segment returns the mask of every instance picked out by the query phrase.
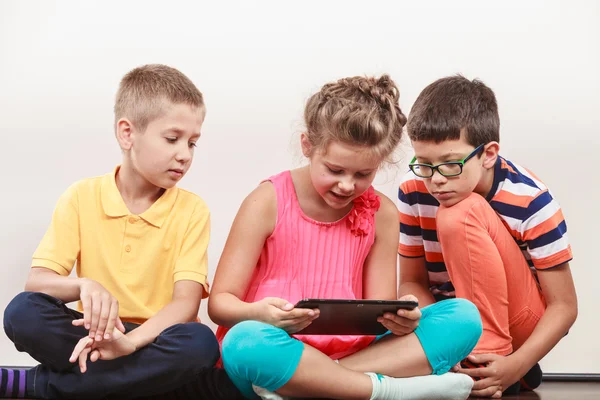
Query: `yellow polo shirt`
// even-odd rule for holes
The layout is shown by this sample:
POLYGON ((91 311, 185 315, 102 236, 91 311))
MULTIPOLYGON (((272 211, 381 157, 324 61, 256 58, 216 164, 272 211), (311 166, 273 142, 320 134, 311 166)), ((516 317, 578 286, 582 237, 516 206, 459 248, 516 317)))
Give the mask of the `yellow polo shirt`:
POLYGON ((104 286, 119 302, 119 314, 122 320, 141 323, 154 315, 171 301, 175 282, 185 280, 197 281, 204 286, 204 298, 208 295, 207 273, 208 269, 207 253, 210 231, 210 215, 206 204, 199 196, 176 187, 167 190, 150 208, 140 215, 130 214, 114 181, 118 167, 112 173, 99 177, 86 179, 72 185, 60 198, 54 212, 51 224, 33 256, 32 267, 42 267, 50 269, 64 276, 68 276, 76 262, 78 276, 95 280, 104 286))

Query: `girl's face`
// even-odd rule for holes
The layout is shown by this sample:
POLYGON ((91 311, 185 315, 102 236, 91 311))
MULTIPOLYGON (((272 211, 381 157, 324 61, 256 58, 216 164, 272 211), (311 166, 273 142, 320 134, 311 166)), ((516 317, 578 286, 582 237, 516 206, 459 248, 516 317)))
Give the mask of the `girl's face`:
POLYGON ((370 187, 383 160, 373 155, 369 148, 336 141, 332 141, 323 149, 316 149, 312 152, 307 138, 303 134, 302 141, 303 153, 310 159, 310 173, 313 186, 328 206, 335 209, 342 209, 346 207, 355 199, 360 196, 370 187))

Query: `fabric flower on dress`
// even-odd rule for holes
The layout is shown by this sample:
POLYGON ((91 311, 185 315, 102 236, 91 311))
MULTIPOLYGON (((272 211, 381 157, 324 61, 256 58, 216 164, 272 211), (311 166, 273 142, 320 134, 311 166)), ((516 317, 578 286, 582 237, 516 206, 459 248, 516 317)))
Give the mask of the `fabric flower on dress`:
POLYGON ((380 198, 375 192, 374 188, 371 186, 364 194, 354 200, 354 206, 348 217, 348 225, 352 233, 358 236, 368 235, 374 227, 374 218, 375 212, 380 208, 380 198))

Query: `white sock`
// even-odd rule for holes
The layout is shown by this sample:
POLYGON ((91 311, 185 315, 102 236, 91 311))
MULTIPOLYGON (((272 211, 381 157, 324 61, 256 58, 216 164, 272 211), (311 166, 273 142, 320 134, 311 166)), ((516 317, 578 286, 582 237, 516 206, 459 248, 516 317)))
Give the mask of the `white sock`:
POLYGON ((283 397, 277 394, 278 393, 271 392, 263 388, 253 385, 252 385, 254 392, 262 398, 260 399, 267 400, 287 400, 290 398, 286 397, 283 397))
POLYGON ((371 373, 367 373, 371 378, 373 386, 373 390, 371 400, 466 400, 470 394, 473 384, 472 378, 464 374, 456 373, 446 373, 442 375, 434 375, 405 378, 394 378, 383 375, 371 373))

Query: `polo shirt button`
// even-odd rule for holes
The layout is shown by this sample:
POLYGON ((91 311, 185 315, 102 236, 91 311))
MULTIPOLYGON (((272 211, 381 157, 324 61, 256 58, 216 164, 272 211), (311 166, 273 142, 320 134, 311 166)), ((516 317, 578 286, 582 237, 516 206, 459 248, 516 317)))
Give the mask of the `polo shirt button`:
POLYGON ((129 219, 129 223, 134 224, 136 221, 137 220, 133 217, 130 217, 129 219))
POLYGON ((126 245, 125 247, 125 251, 128 252, 132 251, 131 250, 131 246, 130 245, 126 245))

